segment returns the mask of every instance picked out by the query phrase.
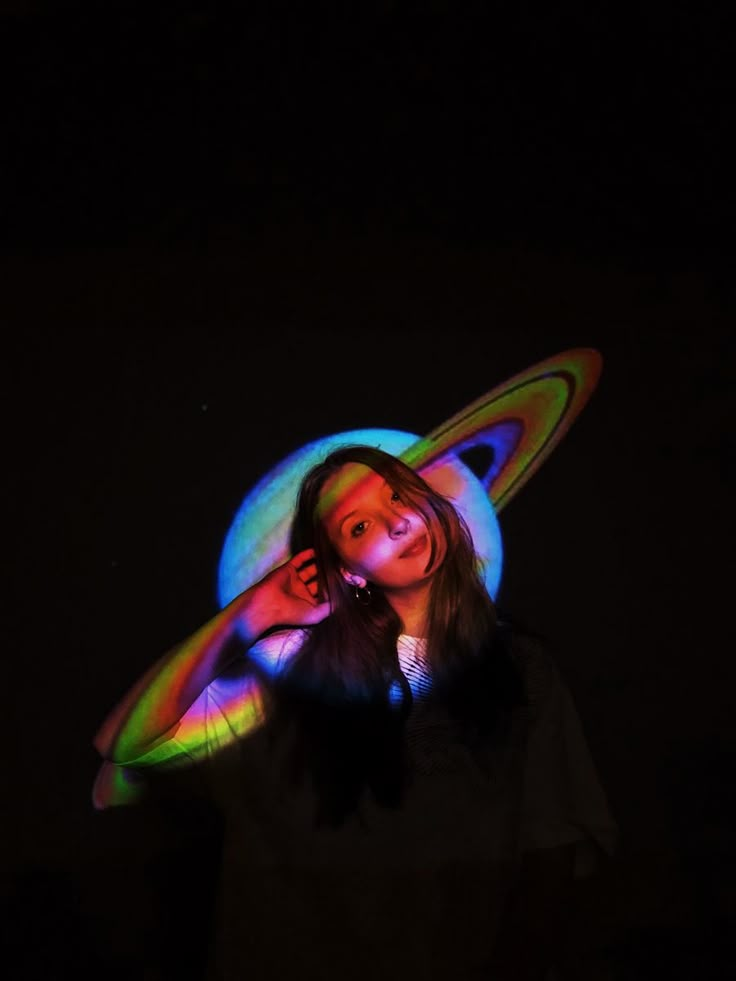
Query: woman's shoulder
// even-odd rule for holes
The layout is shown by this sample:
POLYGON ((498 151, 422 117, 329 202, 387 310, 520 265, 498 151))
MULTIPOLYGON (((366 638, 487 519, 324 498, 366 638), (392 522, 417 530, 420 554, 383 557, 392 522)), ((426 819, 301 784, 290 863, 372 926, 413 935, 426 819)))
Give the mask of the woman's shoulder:
POLYGON ((561 682, 560 673, 549 643, 541 636, 527 629, 515 625, 505 624, 508 631, 511 654, 523 678, 527 696, 532 707, 547 697, 558 688, 561 682))
POLYGON ((259 639, 248 651, 248 659, 259 669, 269 677, 277 677, 286 667, 297 652, 301 649, 308 634, 308 630, 301 628, 286 628, 276 630, 259 639))

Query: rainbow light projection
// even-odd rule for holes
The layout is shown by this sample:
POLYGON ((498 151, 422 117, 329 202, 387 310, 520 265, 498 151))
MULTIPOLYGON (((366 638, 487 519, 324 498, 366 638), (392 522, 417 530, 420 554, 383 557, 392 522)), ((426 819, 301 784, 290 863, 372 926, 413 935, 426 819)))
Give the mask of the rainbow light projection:
MULTIPOLYGON (((400 457, 421 438, 402 431, 383 429, 362 429, 344 432, 313 441, 290 455, 268 473, 247 495, 239 508, 227 534, 219 565, 218 592, 220 605, 224 606, 243 591, 289 557, 290 518, 294 511, 300 482, 305 473, 334 449, 352 443, 369 444, 400 457)), ((477 551, 483 563, 485 581, 491 595, 496 596, 500 581, 502 562, 501 534, 492 504, 482 486, 470 469, 457 457, 446 457, 424 468, 423 476, 430 484, 450 496, 471 527, 477 551)))
POLYGON ((493 454, 493 462, 481 482, 498 513, 534 474, 567 432, 597 386, 602 366, 602 357, 596 350, 583 348, 561 353, 533 366, 483 395, 408 449, 401 457, 411 466, 419 471, 448 454, 456 454, 481 446, 489 448, 493 454))
POLYGON ((99 770, 93 788, 92 801, 96 809, 133 803, 141 798, 146 788, 145 771, 154 767, 159 770, 180 768, 204 759, 230 745, 237 739, 245 736, 263 722, 265 716, 262 690, 244 658, 209 685, 183 716, 175 732, 144 754, 121 765, 106 761, 99 770))
MULTIPOLYGON (((244 498, 228 530, 218 566, 217 591, 221 607, 288 557, 290 521, 302 475, 334 448, 350 443, 368 443, 401 457, 439 491, 451 498, 469 525, 482 563, 487 590, 495 599, 501 579, 503 550, 497 514, 533 475, 566 433, 598 384, 603 359, 596 350, 581 348, 565 351, 531 367, 483 395, 425 437, 390 429, 358 429, 320 438, 295 451, 263 477, 244 498), (482 446, 492 451, 488 471, 478 478, 459 455, 482 446)), ((93 794, 94 806, 101 808, 138 799, 140 785, 134 774, 153 766, 184 766, 248 733, 263 720, 262 694, 255 679, 248 676, 246 658, 229 676, 216 679, 184 715, 175 733, 144 756, 120 766, 106 762, 99 772, 93 794)), ((276 634, 269 643, 256 645, 249 654, 263 666, 275 663, 276 634)), ((157 691, 149 690, 144 697, 156 699, 157 691)))
POLYGON ((218 570, 218 594, 221 607, 288 557, 289 524, 300 482, 306 471, 338 446, 362 441, 398 456, 454 501, 470 526, 477 549, 484 563, 486 585, 495 598, 500 581, 502 560, 501 537, 496 516, 541 465, 567 431, 595 389, 603 362, 599 353, 591 349, 573 349, 541 362, 491 390, 423 438, 399 430, 375 429, 352 430, 313 441, 290 455, 274 468, 245 496, 227 533, 218 570), (460 453, 484 446, 492 451, 492 464, 480 479, 460 459, 460 453))
POLYGON ((93 787, 92 796, 93 805, 96 809, 101 810, 112 805, 127 805, 137 802, 145 795, 145 782, 143 776, 135 769, 105 761, 98 771, 93 787))

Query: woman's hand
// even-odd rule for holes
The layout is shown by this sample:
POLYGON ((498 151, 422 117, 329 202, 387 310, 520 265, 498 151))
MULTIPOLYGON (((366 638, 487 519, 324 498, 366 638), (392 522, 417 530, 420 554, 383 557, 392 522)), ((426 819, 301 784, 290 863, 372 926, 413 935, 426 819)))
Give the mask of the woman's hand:
POLYGON ((242 620, 248 632, 256 636, 271 628, 278 626, 306 626, 318 623, 327 617, 331 611, 330 603, 322 600, 313 548, 295 554, 291 559, 274 569, 248 591, 249 601, 242 614, 242 620))
POLYGON ((169 737, 185 713, 207 685, 220 674, 236 654, 229 641, 240 625, 240 639, 250 645, 272 627, 296 627, 317 624, 331 613, 330 602, 322 601, 313 549, 301 552, 266 575, 263 579, 240 594, 210 620, 157 661, 133 686, 108 716, 95 737, 95 746, 105 759, 121 765, 132 765, 169 737))

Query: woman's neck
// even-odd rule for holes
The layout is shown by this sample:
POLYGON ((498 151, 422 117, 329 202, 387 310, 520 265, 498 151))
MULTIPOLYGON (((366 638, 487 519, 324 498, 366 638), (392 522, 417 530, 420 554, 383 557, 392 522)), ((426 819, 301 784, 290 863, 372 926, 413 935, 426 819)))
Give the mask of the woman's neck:
POLYGON ((415 637, 424 637, 426 634, 430 595, 430 583, 423 583, 405 590, 386 591, 386 598, 401 620, 402 624, 402 633, 415 637))

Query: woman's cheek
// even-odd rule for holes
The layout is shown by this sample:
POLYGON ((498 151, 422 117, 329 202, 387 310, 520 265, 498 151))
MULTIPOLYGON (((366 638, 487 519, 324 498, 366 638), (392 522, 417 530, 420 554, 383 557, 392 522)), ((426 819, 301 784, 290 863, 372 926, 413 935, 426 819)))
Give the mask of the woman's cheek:
POLYGON ((354 557, 354 562, 360 565, 369 578, 371 573, 377 573, 386 568, 395 560, 390 545, 378 542, 366 542, 365 546, 354 557))

